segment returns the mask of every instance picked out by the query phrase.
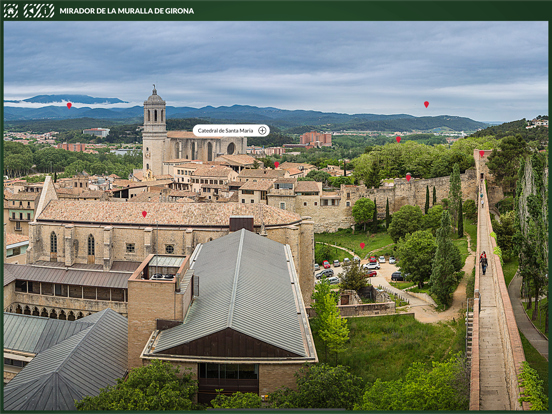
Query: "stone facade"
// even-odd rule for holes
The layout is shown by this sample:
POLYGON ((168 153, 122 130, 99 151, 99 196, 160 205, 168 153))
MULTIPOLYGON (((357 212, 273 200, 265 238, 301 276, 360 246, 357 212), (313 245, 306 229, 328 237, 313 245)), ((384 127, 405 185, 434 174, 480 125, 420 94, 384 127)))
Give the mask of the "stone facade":
POLYGON ((297 389, 296 382, 295 373, 301 369, 302 364, 259 364, 259 395, 266 395, 277 390, 279 388, 284 387, 288 387, 292 389, 297 389))
POLYGON ((170 166, 164 166, 164 162, 175 159, 213 161, 219 155, 246 154, 247 138, 243 137, 196 137, 192 132, 178 131, 166 131, 166 102, 158 95, 154 86, 152 94, 144 103, 143 157, 143 172, 146 177, 148 169, 155 176, 168 174, 170 166))

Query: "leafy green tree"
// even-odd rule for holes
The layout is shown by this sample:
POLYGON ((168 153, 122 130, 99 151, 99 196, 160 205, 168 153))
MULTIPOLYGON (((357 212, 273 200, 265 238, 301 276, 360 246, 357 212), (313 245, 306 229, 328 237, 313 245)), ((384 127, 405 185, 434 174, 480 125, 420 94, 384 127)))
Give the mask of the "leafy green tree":
POLYGON ((448 211, 442 211, 441 228, 437 230, 437 247, 432 267, 432 273, 430 279, 432 293, 436 294, 440 302, 445 305, 448 305, 452 291, 452 288, 455 282, 455 270, 453 260, 454 245, 449 237, 451 232, 450 221, 448 211))
POLYGON ((429 209, 427 214, 423 216, 421 227, 422 229, 431 231, 434 236, 439 226, 440 228, 443 209, 442 205, 437 204, 429 209))
POLYGON ((477 220, 477 208, 474 200, 470 199, 467 199, 463 204, 463 209, 464 217, 468 220, 472 222, 476 222, 477 220))
POLYGON ((275 167, 274 161, 269 157, 265 157, 263 158, 258 158, 258 161, 262 162, 264 164, 265 168, 269 168, 274 169, 275 167))
POLYGON ((388 233, 395 243, 401 238, 420 229, 423 217, 421 209, 417 206, 405 205, 398 211, 394 213, 390 225, 388 229, 388 233))
POLYGON ((333 249, 328 245, 324 244, 322 245, 317 245, 317 247, 315 250, 315 262, 321 265, 322 265, 323 261, 325 260, 332 261, 334 254, 333 249))
POLYGON ((364 176, 363 181, 367 188, 375 187, 373 188, 379 188, 381 182, 380 171, 379 163, 377 159, 374 159, 370 165, 366 175, 364 176))
POLYGON ((493 229, 496 234, 497 238, 497 243, 501 249, 504 258, 507 259, 511 257, 514 250, 513 239, 515 232, 515 211, 511 211, 500 215, 500 221, 497 221, 493 215, 491 215, 491 221, 493 229))
POLYGON ((307 175, 306 178, 311 178, 318 182, 327 183, 331 176, 330 174, 324 171, 311 170, 307 175))
POLYGON ((519 375, 519 386, 524 389, 523 395, 519 398, 519 402, 529 402, 531 405, 531 411, 548 411, 548 399, 543 384, 543 380, 540 379, 537 371, 531 367, 527 361, 523 361, 521 373, 519 375))
POLYGON ((430 187, 426 186, 426 198, 425 205, 424 214, 427 215, 430 207, 429 206, 430 199, 429 192, 429 188, 430 187))
POLYGON ((342 273, 341 277, 340 290, 342 291, 347 290, 351 290, 358 291, 365 287, 367 283, 365 274, 361 267, 355 264, 347 266, 346 270, 342 273))
POLYGON ((389 208, 389 201, 387 197, 386 208, 386 228, 388 229, 391 222, 391 220, 389 208))
POLYGON ((262 408, 262 402, 261 398, 258 394, 254 393, 246 393, 236 392, 231 395, 227 395, 221 394, 222 389, 217 389, 217 395, 212 401, 211 399, 211 404, 214 409, 258 409, 262 408))
POLYGON ((159 360, 152 360, 150 365, 132 369, 129 374, 127 379, 118 379, 116 386, 109 386, 100 390, 100 394, 94 397, 88 396, 75 403, 77 410, 84 411, 92 410, 96 411, 127 410, 139 411, 152 410, 156 411, 165 410, 190 410, 195 406, 192 402, 193 397, 198 390, 197 381, 192 380, 192 373, 183 373, 181 379, 177 374, 181 371, 174 367, 170 363, 159 360))
POLYGON ((374 210, 372 218, 372 233, 377 233, 378 227, 378 221, 377 214, 378 216, 377 207, 376 199, 374 199, 374 210))
POLYGON ((375 208, 374 202, 367 198, 359 198, 355 203, 352 209, 352 214, 357 224, 364 224, 364 232, 366 229, 366 223, 372 219, 375 208))
POLYGON ((333 186, 331 187, 340 188, 342 184, 346 185, 350 185, 352 184, 351 177, 340 176, 338 177, 331 177, 330 180, 330 184, 333 186))
POLYGON ((487 161, 487 166, 490 172, 494 177, 496 182, 501 185, 505 193, 514 192, 518 176, 517 175, 522 157, 526 156, 529 152, 526 142, 519 133, 515 136, 509 136, 505 137, 501 140, 499 145, 500 151, 494 148, 487 161))
POLYGON ((436 242, 434 237, 429 230, 420 230, 407 235, 398 242, 398 255, 400 258, 400 267, 403 272, 409 274, 409 280, 417 283, 419 288, 423 288, 423 283, 429 280, 432 270, 432 263, 435 255, 436 247, 436 242))
POLYGON ((464 359, 457 356, 443 362, 432 362, 432 367, 429 371, 424 363, 416 362, 409 367, 406 378, 393 381, 382 381, 378 379, 365 393, 361 404, 355 405, 354 409, 367 411, 382 410, 420 411, 425 410, 467 410, 469 406, 469 368, 464 359))
POLYGON ((342 366, 332 367, 323 363, 305 365, 300 371, 295 374, 297 389, 283 388, 269 394, 269 400, 272 408, 288 409, 292 408, 315 409, 335 409, 344 408, 350 410, 361 400, 364 385, 362 378, 355 376, 349 372, 349 368, 342 366))
POLYGON ((437 203, 436 191, 436 187, 434 185, 433 187, 433 193, 432 206, 435 206, 437 203))
POLYGON ((454 164, 453 171, 450 177, 449 198, 449 213, 451 217, 452 225, 453 228, 456 228, 459 218, 458 214, 460 207, 459 207, 462 202, 462 197, 461 182, 459 166, 458 164, 454 164))

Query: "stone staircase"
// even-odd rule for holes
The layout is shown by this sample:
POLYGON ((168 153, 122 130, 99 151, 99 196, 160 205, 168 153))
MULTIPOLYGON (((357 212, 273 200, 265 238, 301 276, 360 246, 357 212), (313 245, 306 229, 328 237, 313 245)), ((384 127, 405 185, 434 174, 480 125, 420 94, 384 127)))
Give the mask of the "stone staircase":
POLYGON ((466 323, 465 321, 466 327, 466 356, 471 362, 472 348, 473 324, 473 308, 472 311, 467 311, 466 314, 466 323))

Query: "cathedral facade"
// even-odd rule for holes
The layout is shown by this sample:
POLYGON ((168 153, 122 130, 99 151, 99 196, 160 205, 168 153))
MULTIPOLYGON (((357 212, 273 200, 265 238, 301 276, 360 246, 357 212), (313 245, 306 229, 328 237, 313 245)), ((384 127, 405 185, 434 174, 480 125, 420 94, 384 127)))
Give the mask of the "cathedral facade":
POLYGON ((155 175, 164 175, 163 164, 171 160, 190 160, 213 161, 217 156, 239 154, 246 154, 247 142, 247 137, 196 137, 193 132, 181 131, 166 131, 166 102, 158 95, 154 85, 153 93, 144 103, 143 157, 143 166, 144 176, 155 175))

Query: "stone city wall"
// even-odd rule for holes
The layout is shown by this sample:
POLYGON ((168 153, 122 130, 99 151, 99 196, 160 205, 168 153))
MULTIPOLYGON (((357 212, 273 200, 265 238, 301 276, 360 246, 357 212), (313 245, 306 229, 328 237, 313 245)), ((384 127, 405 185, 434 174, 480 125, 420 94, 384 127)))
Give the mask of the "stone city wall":
MULTIPOLYGON (((342 317, 372 316, 395 314, 396 310, 394 302, 387 302, 383 303, 372 303, 352 305, 339 305, 338 308, 342 317)), ((310 307, 306 307, 307 313, 309 318, 312 318, 316 316, 316 313, 314 309, 310 307)))

